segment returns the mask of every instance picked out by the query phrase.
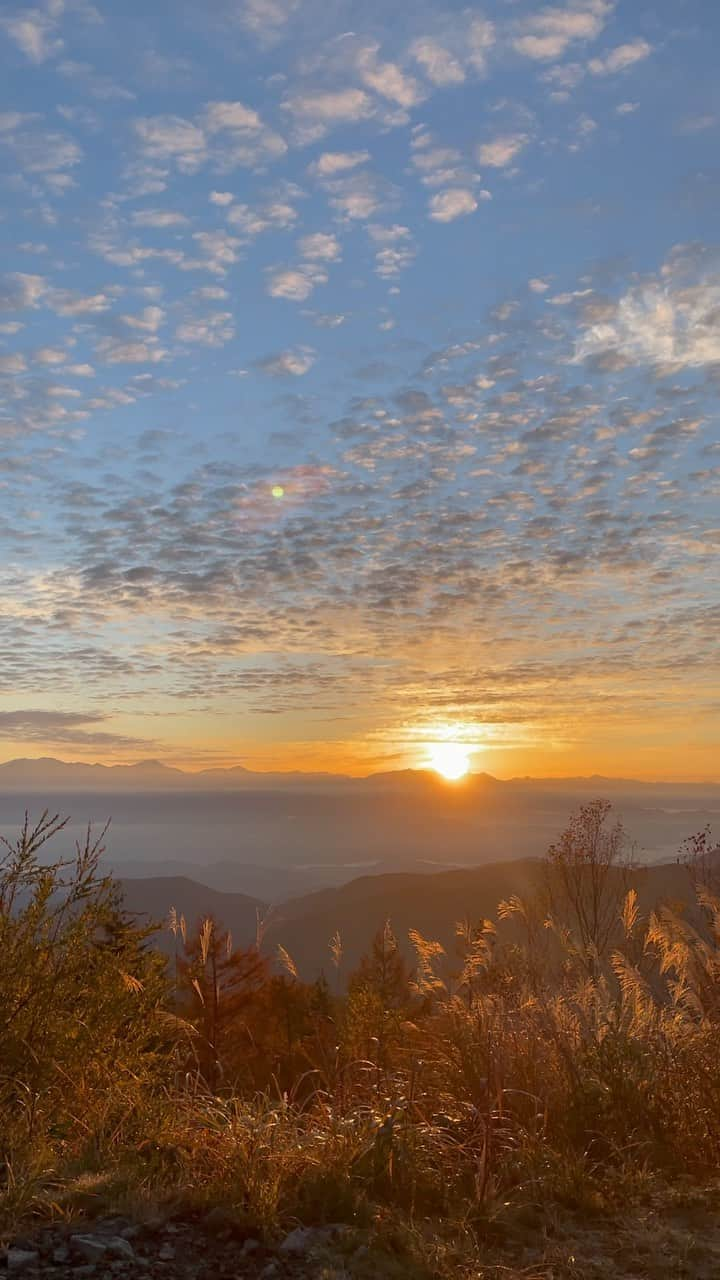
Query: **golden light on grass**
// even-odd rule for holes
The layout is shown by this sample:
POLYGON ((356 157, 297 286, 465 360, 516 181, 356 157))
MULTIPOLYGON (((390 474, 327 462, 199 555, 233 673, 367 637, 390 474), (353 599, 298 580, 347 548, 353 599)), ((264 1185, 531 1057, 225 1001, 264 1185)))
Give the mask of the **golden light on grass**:
POLYGON ((429 749, 430 763, 432 768, 449 782, 458 780, 467 774, 470 765, 468 748, 460 742, 444 741, 431 744, 429 749))

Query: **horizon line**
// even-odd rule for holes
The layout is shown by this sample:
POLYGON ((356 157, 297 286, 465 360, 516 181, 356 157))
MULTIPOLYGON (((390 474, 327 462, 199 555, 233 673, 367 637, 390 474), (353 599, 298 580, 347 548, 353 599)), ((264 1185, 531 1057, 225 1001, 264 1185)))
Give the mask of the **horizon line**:
POLYGON ((720 786, 720 778, 656 777, 635 777, 624 774, 514 774, 503 776, 484 771, 469 771, 459 779, 449 780, 442 777, 431 765, 399 768, 379 768, 363 774, 326 770, 280 769, 253 769, 241 763, 225 765, 205 765, 198 768, 190 768, 168 763, 155 758, 143 758, 126 762, 107 763, 102 761, 70 760, 48 755, 34 756, 16 756, 0 761, 0 769, 19 764, 57 764, 68 768, 133 769, 151 766, 191 778, 197 778, 208 773, 228 773, 238 770, 257 778, 278 777, 321 778, 353 781, 362 781, 385 775, 420 774, 431 776, 450 788, 459 790, 472 779, 485 778, 501 783, 531 781, 563 782, 596 780, 654 785, 720 786))

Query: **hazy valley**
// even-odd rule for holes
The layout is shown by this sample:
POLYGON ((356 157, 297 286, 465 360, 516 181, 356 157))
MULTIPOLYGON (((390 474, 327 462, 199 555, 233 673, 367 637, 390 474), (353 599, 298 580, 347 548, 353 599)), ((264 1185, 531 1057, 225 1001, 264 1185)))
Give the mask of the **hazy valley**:
POLYGON ((509 860, 541 857, 579 803, 603 795, 623 819, 639 862, 673 861, 683 838, 717 821, 720 810, 720 786, 709 784, 656 784, 604 778, 499 780, 482 773, 453 785, 430 772, 409 770, 356 779, 326 775, 265 775, 233 770, 194 775, 152 764, 111 769, 49 761, 22 761, 0 766, 0 833, 15 830, 27 805, 70 816, 69 830, 78 837, 89 823, 102 827, 109 819, 107 865, 123 878, 185 876, 223 892, 240 893, 273 904, 368 875, 407 872, 424 874, 509 860))

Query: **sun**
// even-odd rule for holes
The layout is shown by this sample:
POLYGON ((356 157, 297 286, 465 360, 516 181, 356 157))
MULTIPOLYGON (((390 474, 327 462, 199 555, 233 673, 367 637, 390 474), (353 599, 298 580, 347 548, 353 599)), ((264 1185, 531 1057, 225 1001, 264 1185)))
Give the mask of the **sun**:
POLYGON ((467 748, 460 742, 439 742, 430 745, 430 764, 434 770, 447 780, 452 781, 458 780, 467 774, 469 767, 469 754, 467 748))

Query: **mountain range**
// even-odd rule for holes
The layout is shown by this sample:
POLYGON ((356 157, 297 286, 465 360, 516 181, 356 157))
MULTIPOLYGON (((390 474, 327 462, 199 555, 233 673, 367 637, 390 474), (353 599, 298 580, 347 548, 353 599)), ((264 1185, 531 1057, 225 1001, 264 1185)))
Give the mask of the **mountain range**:
POLYGON ((190 771, 167 765, 157 760, 144 760, 130 764, 109 765, 62 761, 52 757, 14 759, 0 764, 0 791, 55 791, 59 788, 74 792, 86 790, 96 791, 279 790, 306 789, 326 791, 411 791, 432 789, 447 793, 452 790, 466 795, 491 790, 601 790, 605 793, 664 791, 689 794, 713 791, 720 797, 720 782, 658 782, 598 776, 550 778, 522 777, 502 780, 484 772, 469 774, 457 783, 449 784, 431 769, 408 769, 375 773, 362 777, 331 773, 303 772, 256 772, 239 765, 190 771))
MULTIPOLYGON (((485 918, 497 921, 497 903, 514 895, 529 899, 538 890, 543 872, 540 859, 521 859, 479 867, 426 874, 402 873, 359 877, 341 886, 291 899, 272 908, 247 895, 219 892, 187 877, 159 877, 121 880, 126 908, 144 919, 166 920, 171 906, 184 915, 190 930, 208 913, 230 930, 235 946, 249 945, 255 940, 258 917, 265 922, 262 947, 270 958, 281 944, 293 959, 302 978, 312 980, 323 971, 329 978, 333 973, 328 943, 338 931, 343 951, 340 980, 346 978, 369 947, 376 932, 389 920, 407 959, 413 959, 408 933, 411 928, 442 944, 448 956, 454 953, 455 923, 467 919, 476 924, 485 918)), ((694 898, 691 879, 685 867, 677 862, 638 867, 630 881, 638 893, 640 912, 646 914, 660 902, 679 904, 691 911, 694 898)), ((512 936, 514 925, 501 924, 498 931, 512 936)), ((166 932, 161 945, 170 950, 170 935, 166 932)))

